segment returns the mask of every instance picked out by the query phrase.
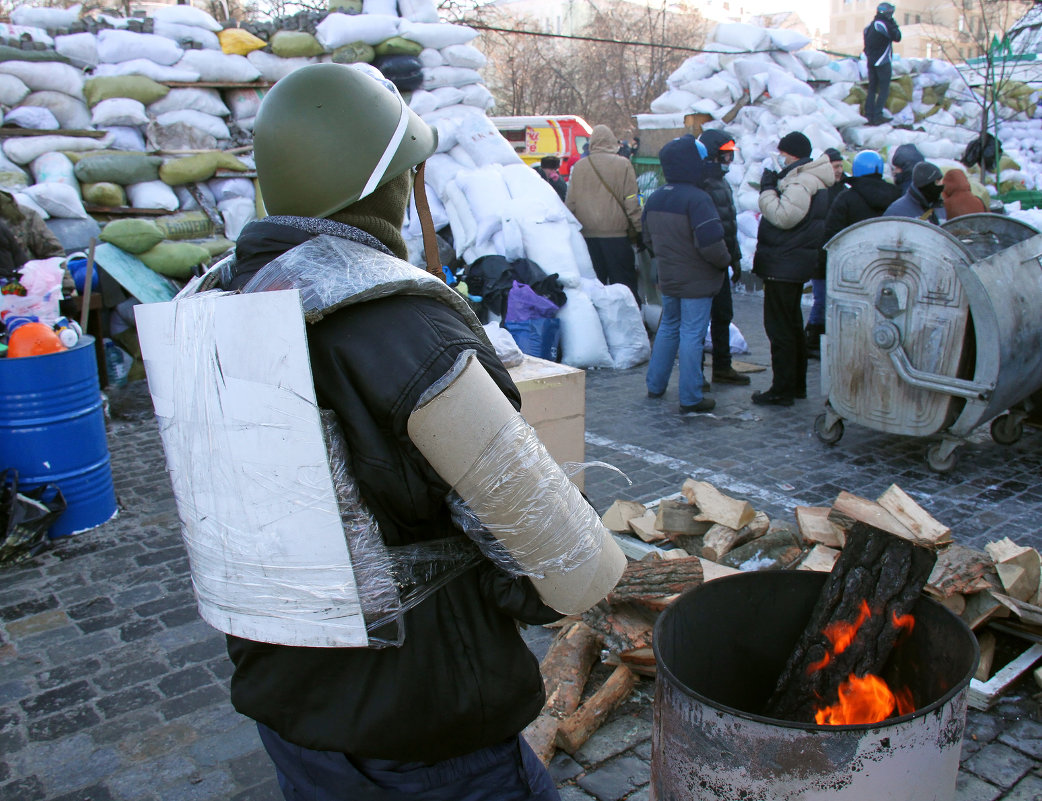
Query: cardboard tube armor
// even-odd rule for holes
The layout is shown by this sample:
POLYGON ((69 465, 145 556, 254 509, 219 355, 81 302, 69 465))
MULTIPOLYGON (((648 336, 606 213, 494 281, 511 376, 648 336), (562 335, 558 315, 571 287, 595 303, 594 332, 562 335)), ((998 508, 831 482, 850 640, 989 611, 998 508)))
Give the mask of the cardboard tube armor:
POLYGON ((460 356, 452 370, 423 396, 407 422, 410 439, 441 477, 453 487, 485 527, 500 542, 532 581, 543 602, 562 614, 577 614, 593 606, 614 588, 626 566, 626 558, 590 506, 545 449, 535 432, 516 411, 470 350, 460 356))

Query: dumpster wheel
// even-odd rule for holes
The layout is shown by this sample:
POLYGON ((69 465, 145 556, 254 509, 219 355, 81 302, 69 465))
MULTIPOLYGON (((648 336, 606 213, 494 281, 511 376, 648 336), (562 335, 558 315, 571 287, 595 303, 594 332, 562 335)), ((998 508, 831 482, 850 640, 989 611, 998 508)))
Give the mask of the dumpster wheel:
POLYGON ((832 425, 828 427, 828 415, 824 413, 816 418, 814 424, 814 432, 818 439, 825 444, 836 444, 842 437, 844 433, 844 425, 842 419, 836 419, 832 425))
POLYGON ((941 442, 932 446, 927 451, 926 457, 927 463, 930 469, 938 473, 947 473, 954 469, 958 461, 958 456, 956 452, 945 447, 946 443, 941 442))
POLYGON ((1022 420, 1012 414, 1003 414, 992 421, 990 429, 991 437, 996 443, 1004 445, 1011 445, 1019 441, 1023 434, 1024 428, 1022 420))

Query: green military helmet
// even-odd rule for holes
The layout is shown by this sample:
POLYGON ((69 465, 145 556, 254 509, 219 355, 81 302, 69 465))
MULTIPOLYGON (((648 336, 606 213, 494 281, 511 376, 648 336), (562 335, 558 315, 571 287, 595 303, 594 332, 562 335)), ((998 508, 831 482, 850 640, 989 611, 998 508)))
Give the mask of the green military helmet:
POLYGON ((395 87, 372 67, 322 63, 304 67, 279 80, 263 99, 254 126, 254 151, 262 196, 268 214, 324 218, 368 195, 397 176, 428 158, 437 148, 437 133, 407 106, 395 87))

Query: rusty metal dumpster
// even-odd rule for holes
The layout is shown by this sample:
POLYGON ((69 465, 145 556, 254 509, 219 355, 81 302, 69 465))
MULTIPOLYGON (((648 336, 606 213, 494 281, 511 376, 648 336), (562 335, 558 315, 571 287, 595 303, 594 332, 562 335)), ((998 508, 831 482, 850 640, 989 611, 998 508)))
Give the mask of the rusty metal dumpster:
POLYGON ((819 440, 833 445, 842 437, 845 419, 887 433, 920 437, 941 435, 927 450, 927 462, 934 471, 947 472, 957 464, 957 449, 974 429, 990 420, 993 440, 1009 445, 1020 438, 1033 393, 1042 388, 1042 235, 1029 225, 1001 215, 979 214, 954 219, 941 227, 910 218, 878 218, 853 225, 828 241, 827 332, 822 348, 822 389, 827 398, 825 410, 814 423, 819 440))

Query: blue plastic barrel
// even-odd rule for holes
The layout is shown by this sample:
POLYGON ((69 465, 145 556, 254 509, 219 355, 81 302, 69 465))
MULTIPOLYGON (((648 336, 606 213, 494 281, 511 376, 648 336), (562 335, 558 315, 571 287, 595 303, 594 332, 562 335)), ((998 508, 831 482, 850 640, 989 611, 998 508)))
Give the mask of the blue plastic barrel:
POLYGON ((112 517, 117 507, 111 472, 93 337, 84 335, 75 347, 63 352, 33 357, 0 358, 0 468, 15 468, 19 475, 19 487, 28 489, 53 482, 60 488, 67 502, 67 509, 50 528, 49 537, 60 537, 97 526, 112 517))

